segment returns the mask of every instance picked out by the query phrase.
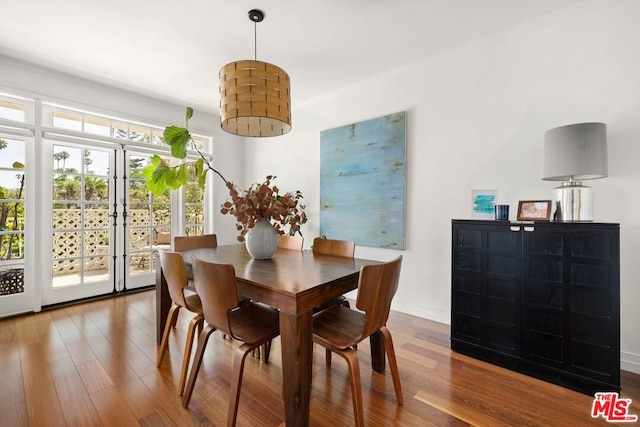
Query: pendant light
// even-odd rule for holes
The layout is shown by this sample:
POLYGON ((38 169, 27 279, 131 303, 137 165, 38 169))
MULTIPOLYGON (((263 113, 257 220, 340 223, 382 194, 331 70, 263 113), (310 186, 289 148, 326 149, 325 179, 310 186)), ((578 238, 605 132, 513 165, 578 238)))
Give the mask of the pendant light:
POLYGON ((250 137, 266 137, 283 135, 291 131, 290 86, 290 80, 288 74, 282 69, 272 64, 257 60, 257 23, 264 19, 264 14, 261 10, 253 9, 248 12, 249 19, 254 23, 254 60, 243 60, 230 63, 222 67, 219 74, 220 108, 221 126, 223 130, 236 135, 250 137))

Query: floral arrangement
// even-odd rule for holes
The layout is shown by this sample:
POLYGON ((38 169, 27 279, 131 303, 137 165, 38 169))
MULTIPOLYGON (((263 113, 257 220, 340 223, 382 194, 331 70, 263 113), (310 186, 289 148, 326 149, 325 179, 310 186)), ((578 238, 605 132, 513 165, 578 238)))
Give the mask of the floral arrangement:
POLYGON ((152 156, 150 165, 145 167, 143 171, 147 178, 146 185, 149 190, 156 195, 160 195, 167 189, 177 189, 191 181, 197 181, 200 188, 204 189, 207 172, 211 171, 218 175, 225 183, 230 193, 230 197, 221 207, 221 213, 235 215, 237 220, 237 228, 240 233, 237 240, 244 241, 246 233, 261 219, 269 220, 279 234, 285 234, 285 226, 289 226, 287 233, 292 235, 300 232, 300 226, 308 221, 304 210, 305 206, 299 203, 303 197, 300 191, 286 193, 281 195, 277 186, 271 184, 276 177, 271 175, 267 176, 264 182, 252 184, 247 190, 241 191, 231 182, 226 180, 220 172, 213 168, 208 160, 195 144, 188 129, 188 122, 193 114, 193 109, 188 106, 186 114, 186 127, 169 126, 164 129, 164 142, 171 147, 172 156, 179 159, 184 159, 187 154, 187 147, 190 142, 201 157, 195 161, 181 163, 172 167, 169 161, 157 155, 152 156))
POLYGON ((300 226, 308 221, 304 210, 305 206, 298 203, 303 197, 300 191, 286 193, 281 195, 277 186, 270 183, 277 177, 269 175, 262 184, 254 183, 248 189, 241 192, 230 182, 226 182, 230 192, 230 198, 221 206, 221 214, 233 214, 237 220, 237 229, 240 233, 238 240, 243 241, 246 234, 259 220, 264 219, 268 220, 280 234, 285 234, 285 227, 289 226, 288 234, 300 233, 300 226))

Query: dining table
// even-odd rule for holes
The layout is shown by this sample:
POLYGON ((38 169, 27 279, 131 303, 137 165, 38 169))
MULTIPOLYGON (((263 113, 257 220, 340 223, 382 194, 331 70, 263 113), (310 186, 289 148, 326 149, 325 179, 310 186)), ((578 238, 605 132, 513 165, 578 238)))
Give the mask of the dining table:
MULTIPOLYGON (((372 260, 316 254, 310 251, 278 249, 272 258, 263 260, 252 259, 243 243, 206 248, 201 248, 182 251, 189 274, 191 261, 194 256, 206 261, 234 265, 239 295, 268 305, 278 310, 279 315, 285 420, 287 426, 308 426, 309 422, 312 376, 313 348, 313 310, 357 288, 361 266, 380 263, 372 260)), ((156 297, 157 339, 159 344, 168 312, 172 303, 161 267, 156 268, 156 297)), ((384 347, 380 335, 375 334, 370 337, 372 368, 380 373, 385 371, 384 347)))

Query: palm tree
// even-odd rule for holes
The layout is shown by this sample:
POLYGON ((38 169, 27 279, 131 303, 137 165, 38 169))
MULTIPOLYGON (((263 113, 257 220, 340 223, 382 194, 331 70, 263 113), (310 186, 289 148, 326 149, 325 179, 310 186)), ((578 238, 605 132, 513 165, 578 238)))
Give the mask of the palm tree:
POLYGON ((66 165, 66 161, 70 156, 69 152, 64 151, 63 151, 53 154, 53 159, 57 161, 56 168, 58 170, 60 170, 60 161, 62 161, 62 170, 64 170, 66 165))
POLYGON ((86 201, 97 200, 107 200, 108 196, 107 192, 108 190, 108 186, 104 179, 87 176, 85 179, 85 195, 84 197, 86 201))

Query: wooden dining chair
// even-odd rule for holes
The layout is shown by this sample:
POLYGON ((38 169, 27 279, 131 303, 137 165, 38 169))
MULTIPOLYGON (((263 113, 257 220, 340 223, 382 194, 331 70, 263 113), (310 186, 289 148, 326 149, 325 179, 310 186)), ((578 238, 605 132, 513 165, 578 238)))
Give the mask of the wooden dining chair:
POLYGON ((174 251, 181 251, 193 249, 210 247, 213 248, 217 247, 217 234, 205 234, 207 235, 187 236, 174 236, 174 251))
POLYGON ((180 309, 183 308, 196 314, 189 323, 183 357, 181 372, 178 389, 179 395, 183 394, 196 328, 201 328, 203 323, 203 317, 201 300, 197 294, 185 295, 184 290, 188 283, 187 274, 183 257, 181 253, 162 250, 159 250, 158 253, 163 273, 165 277, 172 302, 172 306, 169 311, 160 345, 158 352, 157 365, 159 368, 167 348, 169 335, 172 328, 175 327, 180 309))
POLYGON ((285 249, 301 251, 303 250, 303 246, 304 240, 303 236, 298 235, 294 236, 286 235, 280 235, 278 242, 278 249, 285 249))
POLYGON ((330 239, 318 237, 316 237, 313 242, 312 251, 315 254, 321 254, 353 258, 355 251, 355 242, 351 241, 330 239))
POLYGON ((402 255, 394 260, 386 263, 363 266, 360 271, 356 303, 356 308, 361 311, 353 310, 342 305, 336 305, 315 315, 313 319, 313 341, 338 354, 347 361, 350 377, 355 422, 357 426, 364 426, 364 420, 360 374, 357 350, 352 347, 375 333, 380 332, 389 363, 398 405, 403 405, 403 398, 399 374, 391 335, 386 325, 389 315, 391 302, 397 290, 402 260, 402 255))
MULTIPOLYGON (((355 242, 353 241, 330 239, 320 237, 316 237, 313 242, 312 251, 315 254, 320 254, 350 258, 354 258, 355 248, 355 242)), ((350 307, 349 301, 344 296, 340 296, 335 299, 328 302, 318 307, 314 307, 314 313, 317 313, 335 305, 342 305, 348 308, 350 307)), ((331 352, 328 348, 326 351, 326 363, 328 367, 331 363, 331 352)))
POLYGON ((183 400, 184 408, 188 406, 202 361, 207 342, 212 332, 219 330, 236 340, 243 342, 236 350, 233 359, 233 367, 227 425, 234 426, 236 422, 244 364, 247 354, 257 348, 268 343, 279 334, 279 312, 265 305, 252 302, 239 304, 238 300, 235 270, 232 264, 221 264, 204 261, 194 256, 192 262, 196 290, 201 298, 205 325, 199 336, 198 343, 183 400))

